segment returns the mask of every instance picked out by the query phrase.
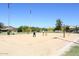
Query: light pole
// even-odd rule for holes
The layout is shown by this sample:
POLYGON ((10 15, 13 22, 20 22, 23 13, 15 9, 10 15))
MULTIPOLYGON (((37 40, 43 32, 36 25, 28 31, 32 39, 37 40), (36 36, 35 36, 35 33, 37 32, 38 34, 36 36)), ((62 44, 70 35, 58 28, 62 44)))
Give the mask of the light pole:
POLYGON ((9 28, 10 20, 10 13, 9 15, 10 9, 9 11, 10 7, 10 4, 8 2, 8 26, 9 28))
POLYGON ((9 7, 10 9, 10 4, 8 2, 8 30, 7 34, 10 35, 9 27, 10 21, 10 15, 9 10, 10 12, 9 7))
MULTIPOLYGON (((31 34, 31 24, 29 28, 30 32, 31 34)), ((31 9, 29 12, 31 16, 31 9)))

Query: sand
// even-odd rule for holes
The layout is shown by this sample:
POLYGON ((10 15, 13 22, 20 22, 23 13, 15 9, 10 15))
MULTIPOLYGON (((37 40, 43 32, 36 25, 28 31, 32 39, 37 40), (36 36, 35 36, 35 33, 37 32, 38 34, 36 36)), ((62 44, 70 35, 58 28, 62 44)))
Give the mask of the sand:
POLYGON ((37 33, 37 36, 36 37, 32 37, 32 34, 23 34, 9 35, 0 35, 0 56, 57 56, 61 54, 62 54, 63 51, 59 51, 61 50, 68 45, 72 43, 71 42, 65 41, 66 40, 72 41, 76 41, 79 40, 79 38, 78 40, 79 34, 67 33, 66 32, 66 37, 64 38, 62 37, 62 33, 48 33, 47 36, 42 36, 42 33, 37 33), (57 37, 59 38, 54 38, 57 37), (64 39, 64 40, 60 40, 63 39, 64 39), (60 37, 61 39, 59 39, 60 37))

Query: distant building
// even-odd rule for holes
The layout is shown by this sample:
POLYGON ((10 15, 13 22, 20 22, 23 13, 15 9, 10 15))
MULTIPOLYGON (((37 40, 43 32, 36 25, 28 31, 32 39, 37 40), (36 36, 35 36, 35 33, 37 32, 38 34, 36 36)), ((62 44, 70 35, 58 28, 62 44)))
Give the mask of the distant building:
POLYGON ((70 28, 74 29, 75 27, 76 26, 71 26, 68 28, 70 28))
POLYGON ((79 26, 70 26, 69 29, 70 27, 70 32, 79 33, 79 26))
POLYGON ((5 27, 0 30, 0 31, 5 32, 9 31, 8 30, 12 31, 16 31, 18 30, 14 27, 10 26, 5 26, 5 27))

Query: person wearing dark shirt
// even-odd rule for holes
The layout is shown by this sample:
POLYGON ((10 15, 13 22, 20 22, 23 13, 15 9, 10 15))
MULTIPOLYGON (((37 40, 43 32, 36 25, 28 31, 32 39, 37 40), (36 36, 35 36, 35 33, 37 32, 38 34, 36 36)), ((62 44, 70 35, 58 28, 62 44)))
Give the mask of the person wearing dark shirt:
POLYGON ((34 30, 33 35, 33 37, 36 37, 36 32, 34 30))

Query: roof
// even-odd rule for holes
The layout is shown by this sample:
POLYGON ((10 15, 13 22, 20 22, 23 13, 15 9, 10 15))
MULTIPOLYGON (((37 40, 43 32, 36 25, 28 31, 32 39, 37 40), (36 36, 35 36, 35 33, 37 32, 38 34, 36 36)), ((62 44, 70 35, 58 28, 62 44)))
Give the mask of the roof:
POLYGON ((5 26, 5 27, 0 30, 16 30, 16 28, 11 26, 5 26))

